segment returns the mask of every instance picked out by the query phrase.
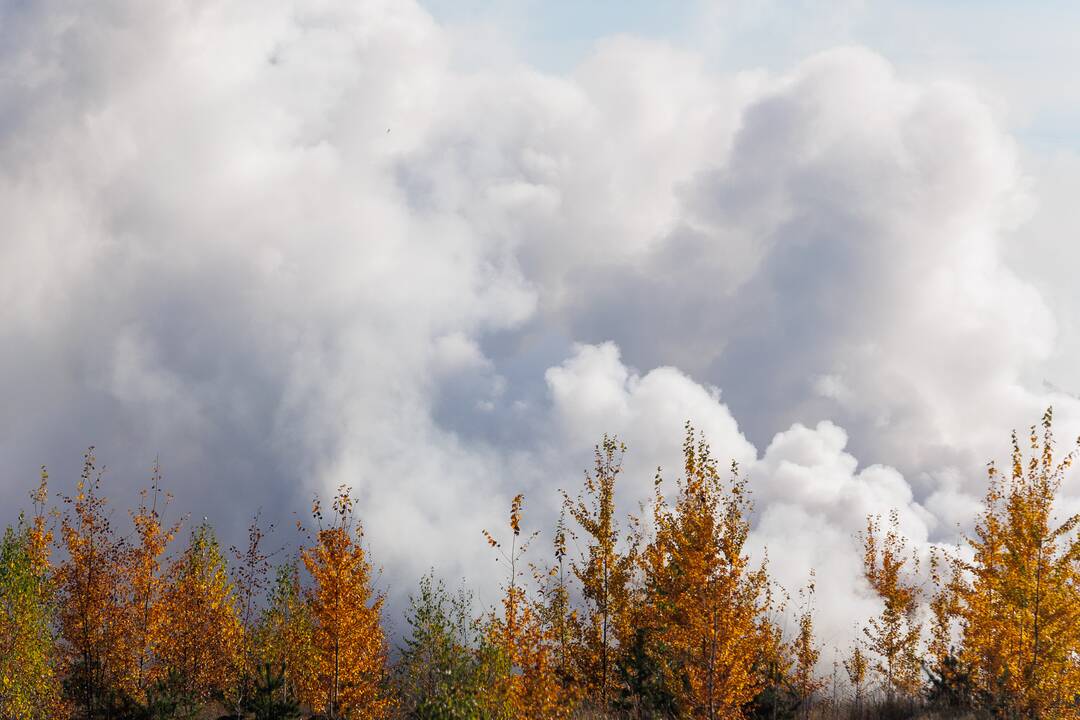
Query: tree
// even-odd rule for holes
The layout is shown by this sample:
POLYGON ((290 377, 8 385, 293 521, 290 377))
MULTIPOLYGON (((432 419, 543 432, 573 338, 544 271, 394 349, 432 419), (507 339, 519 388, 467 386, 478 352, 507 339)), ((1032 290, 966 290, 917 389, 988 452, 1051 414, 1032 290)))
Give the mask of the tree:
POLYGON ((534 605, 540 622, 547 630, 553 654, 554 671, 565 701, 577 704, 585 694, 581 675, 574 660, 581 648, 581 626, 577 610, 571 607, 571 601, 566 559, 567 551, 567 534, 564 509, 560 514, 553 537, 553 549, 554 563, 547 565, 530 563, 538 593, 534 605))
POLYGON ((492 613, 484 630, 489 643, 501 649, 510 667, 499 677, 491 701, 498 706, 507 708, 511 717, 544 719, 567 717, 573 709, 572 699, 566 695, 556 672, 557 659, 553 650, 556 639, 550 625, 545 625, 542 614, 527 597, 523 581, 524 575, 521 565, 529 544, 537 532, 522 541, 521 524, 524 495, 519 493, 512 499, 509 520, 511 536, 508 552, 503 550, 503 544, 487 531, 482 531, 491 547, 500 551, 508 566, 507 581, 503 587, 502 614, 492 613))
POLYGON ((30 493, 33 512, 27 529, 27 547, 34 570, 39 579, 39 584, 45 584, 49 582, 51 552, 53 547, 55 522, 58 512, 54 509, 47 508, 49 475, 45 466, 41 466, 38 487, 30 493))
POLYGON ((793 679, 795 675, 796 664, 793 643, 785 642, 783 630, 777 620, 786 613, 789 596, 785 593, 780 601, 774 600, 774 586, 770 582, 765 591, 766 599, 763 604, 769 611, 768 621, 761 621, 757 638, 758 646, 753 657, 753 672, 757 689, 753 699, 742 707, 742 716, 749 720, 794 720, 802 703, 793 679))
POLYGON ((858 644, 852 648, 850 656, 843 661, 843 665, 852 689, 853 699, 856 716, 861 718, 865 697, 870 665, 869 661, 858 644))
MULTIPOLYGON (((236 686, 226 699, 226 706, 237 712, 246 705, 249 693, 254 691, 257 684, 268 678, 269 668, 259 662, 257 644, 259 617, 258 604, 267 589, 267 578, 270 568, 271 553, 263 550, 265 535, 260 522, 261 511, 255 513, 248 527, 248 544, 243 551, 234 546, 229 549, 235 561, 229 567, 231 581, 234 589, 240 630, 235 654, 238 664, 236 674, 238 681, 236 686)), ((283 678, 282 687, 286 684, 283 678)))
POLYGON ((126 694, 146 700, 147 692, 164 679, 168 671, 155 663, 165 624, 163 597, 166 585, 162 570, 162 559, 168 546, 172 542, 180 528, 179 520, 168 527, 162 524, 161 516, 171 501, 171 495, 162 491, 160 466, 155 462, 150 488, 141 490, 138 509, 130 513, 135 532, 135 542, 127 545, 121 555, 121 581, 127 592, 121 629, 126 636, 122 642, 131 649, 134 655, 134 674, 122 679, 122 687, 126 694))
POLYGON ((739 718, 742 708, 754 699, 763 685, 758 671, 758 654, 767 631, 769 602, 768 577, 764 564, 754 568, 744 550, 749 531, 747 516, 751 508, 745 479, 740 476, 737 464, 732 462, 730 480, 724 483, 707 443, 688 423, 683 448, 685 477, 679 482, 676 503, 669 508, 661 492, 658 474, 654 514, 654 538, 642 554, 646 591, 640 625, 655 628, 664 644, 672 649, 673 661, 668 671, 677 674, 666 683, 685 685, 685 709, 696 718, 739 718))
POLYGON ((950 658, 954 658, 954 638, 959 618, 958 600, 963 569, 957 557, 947 557, 935 547, 930 553, 930 578, 934 591, 930 599, 929 606, 931 621, 929 642, 927 648, 927 671, 931 673, 940 673, 944 671, 945 665, 950 658))
POLYGON ((494 706, 485 690, 492 681, 492 671, 498 672, 498 659, 484 637, 481 622, 473 615, 471 595, 463 590, 453 595, 447 592, 444 584, 429 574, 421 579, 418 594, 411 597, 406 619, 410 629, 396 667, 395 681, 403 717, 419 720, 464 720, 482 717, 506 717, 506 708, 494 706))
POLYGON ((1011 475, 1005 479, 992 462, 988 469, 988 488, 974 538, 967 539, 973 551, 973 561, 960 563, 966 575, 956 589, 957 610, 962 626, 961 664, 970 670, 984 705, 1030 718, 1075 717, 1080 684, 1080 541, 1076 535, 1080 514, 1054 523, 1054 501, 1063 477, 1073 461, 1075 450, 1056 461, 1052 408, 1044 413, 1040 434, 1034 425, 1027 440, 1032 455, 1026 458, 1015 431, 1012 436, 1011 475))
POLYGON ((609 704, 618 686, 618 678, 614 670, 619 643, 630 638, 629 608, 631 600, 631 584, 637 560, 633 544, 625 553, 619 550, 619 526, 614 516, 616 484, 626 447, 613 438, 606 436, 595 449, 595 473, 585 475, 583 492, 574 501, 563 492, 565 510, 578 526, 585 539, 585 546, 582 556, 571 564, 572 572, 580 583, 584 610, 582 620, 582 640, 580 652, 576 653, 577 677, 594 705, 603 709, 609 704))
POLYGON ((360 543, 362 531, 354 516, 354 502, 347 488, 342 485, 332 501, 333 518, 324 526, 320 502, 315 499, 312 512, 318 528, 313 545, 301 550, 301 558, 314 583, 306 594, 314 629, 313 637, 314 655, 312 672, 303 679, 302 696, 334 718, 376 718, 384 716, 390 707, 390 699, 385 692, 387 645, 380 622, 384 598, 371 588, 371 566, 360 543))
POLYGON ((926 691, 926 697, 929 707, 938 712, 960 716, 976 708, 976 694, 971 675, 956 655, 948 654, 933 666, 927 668, 928 685, 926 691))
POLYGON ((823 682, 815 676, 814 672, 821 653, 820 648, 815 642, 812 609, 812 600, 815 589, 815 576, 811 570, 811 579, 802 591, 803 605, 797 619, 798 631, 792 643, 792 651, 794 658, 793 686, 799 701, 802 716, 807 719, 814 694, 824 686, 823 682))
POLYGON ((290 720, 300 717, 299 706, 288 694, 285 687, 285 666, 281 665, 276 673, 271 664, 265 663, 261 667, 252 691, 242 702, 243 711, 251 714, 253 720, 290 720))
POLYGON ((314 628, 310 609, 304 601, 296 561, 279 566, 276 570, 274 581, 256 633, 257 656, 262 664, 282 668, 281 699, 301 699, 301 688, 314 671, 314 628))
POLYGON ((884 606, 881 613, 862 629, 868 647, 876 657, 872 667, 881 675, 886 699, 890 703, 897 699, 911 699, 917 695, 921 684, 921 668, 919 650, 921 626, 916 619, 919 596, 918 588, 906 578, 908 562, 912 562, 912 572, 917 570, 917 559, 907 557, 907 543, 899 529, 899 516, 895 510, 890 513, 888 529, 882 534, 881 517, 868 517, 866 530, 863 536, 864 554, 864 576, 884 606))
POLYGON ((116 536, 107 512, 107 501, 101 491, 103 471, 98 469, 93 446, 84 455, 83 467, 74 495, 62 498, 66 508, 61 520, 61 538, 66 557, 56 570, 55 579, 58 596, 61 672, 65 679, 65 692, 74 705, 78 717, 86 719, 108 717, 121 696, 126 679, 135 675, 135 663, 123 630, 125 618, 124 567, 124 543, 116 536))
POLYGON ((229 579, 225 558, 211 526, 205 521, 192 530, 188 547, 173 563, 169 570, 168 586, 165 590, 163 613, 166 620, 159 648, 159 656, 164 666, 179 675, 180 689, 200 703, 223 697, 235 685, 238 663, 237 650, 240 627, 233 587, 229 579))
POLYGON ((201 709, 203 703, 192 695, 187 688, 187 683, 180 673, 173 669, 159 669, 158 677, 145 688, 143 699, 122 698, 110 712, 109 716, 110 720, 193 720, 201 709))
POLYGON ((656 639, 654 631, 647 627, 637 627, 616 660, 615 670, 619 683, 612 704, 620 716, 641 720, 656 718, 681 718, 680 688, 673 685, 668 658, 670 650, 661 640, 656 639))
POLYGON ((52 609, 51 588, 42 572, 32 529, 21 522, 17 529, 7 528, 0 543, 0 717, 44 720, 58 716, 60 708, 60 687, 56 673, 54 640, 51 629, 52 609))

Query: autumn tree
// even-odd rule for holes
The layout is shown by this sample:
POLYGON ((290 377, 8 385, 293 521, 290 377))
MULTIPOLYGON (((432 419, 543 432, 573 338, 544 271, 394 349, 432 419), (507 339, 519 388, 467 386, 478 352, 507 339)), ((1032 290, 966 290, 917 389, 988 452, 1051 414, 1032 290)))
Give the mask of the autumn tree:
POLYGON ((18 528, 7 528, 0 543, 0 717, 30 720, 45 720, 58 716, 60 709, 60 687, 57 674, 54 640, 51 627, 53 609, 50 584, 42 569, 33 533, 34 528, 21 522, 18 528))
MULTIPOLYGON (((260 660, 258 653, 258 641, 260 613, 259 605, 268 588, 268 578, 273 551, 265 549, 266 536, 261 523, 261 511, 255 513, 248 527, 247 535, 248 541, 244 550, 234 546, 229 549, 234 561, 229 566, 230 578, 233 585, 240 630, 234 652, 238 665, 236 669, 237 685, 226 699, 226 706, 237 713, 245 705, 258 682, 269 682, 273 673, 260 660)), ((283 670, 280 687, 285 688, 286 680, 283 670)))
POLYGON ((164 679, 166 669, 155 663, 166 620, 164 598, 166 583, 163 571, 163 557, 168 545, 172 542, 180 528, 180 521, 167 525, 163 524, 162 515, 171 501, 171 495, 163 491, 160 467, 155 461, 150 487, 140 491, 138 508, 130 512, 134 533, 134 540, 126 545, 121 554, 121 575, 119 579, 126 590, 125 605, 120 630, 125 636, 122 643, 134 653, 133 673, 122 679, 122 687, 127 694, 145 702, 147 691, 156 683, 164 679))
POLYGON ((899 515, 895 510, 890 513, 888 527, 883 531, 880 517, 869 516, 863 538, 863 570, 865 578, 883 605, 880 615, 870 620, 862 632, 868 648, 876 658, 872 666, 880 675, 887 702, 899 699, 910 699, 916 696, 921 686, 921 670, 919 646, 921 626, 917 619, 920 592, 908 575, 917 573, 917 558, 908 554, 907 542, 899 528, 899 515))
POLYGON ((654 540, 645 548, 642 561, 647 590, 640 624, 658 629, 658 640, 670 649, 673 660, 668 667, 685 687, 685 709, 695 717, 712 719, 741 717, 743 707, 753 700, 762 685, 757 662, 768 622, 768 576, 764 565, 753 566, 744 549, 750 529, 747 517, 751 508, 746 483, 733 462, 729 480, 723 480, 705 438, 697 438, 688 422, 683 449, 685 474, 678 486, 678 496, 673 506, 668 505, 659 489, 659 475, 654 510, 654 540))
POLYGON ((816 587, 816 579, 812 570, 811 577, 805 588, 801 591, 802 603, 797 619, 798 630, 792 642, 792 653, 794 660, 792 683, 799 702, 802 717, 807 718, 814 695, 825 685, 814 673, 822 651, 815 641, 813 618, 813 597, 816 587))
POLYGON ((934 590, 927 607, 930 612, 930 633, 923 665, 927 677, 926 698, 929 706, 937 711, 957 714, 972 710, 976 706, 971 674, 964 660, 960 657, 956 642, 961 621, 959 599, 964 583, 965 570, 958 554, 948 554, 934 547, 930 556, 930 579, 934 590))
POLYGON ((930 618, 930 630, 926 661, 930 672, 939 672, 949 658, 953 656, 954 649, 954 637, 959 619, 958 599, 962 569, 958 558, 947 556, 937 548, 933 548, 930 555, 930 579, 934 590, 929 602, 930 618))
POLYGON ((33 720, 55 717, 63 712, 57 663, 56 640, 52 628, 55 611, 54 587, 50 577, 50 556, 52 545, 54 512, 47 508, 48 490, 48 473, 43 466, 38 487, 31 493, 32 513, 29 522, 20 514, 18 527, 7 529, 0 544, 0 717, 33 720))
POLYGON ((196 704, 224 696, 236 683, 237 651, 240 626, 233 587, 229 579, 225 557, 211 526, 204 522, 192 529, 188 547, 171 565, 163 600, 163 615, 166 620, 158 650, 162 665, 178 674, 181 690, 196 704))
POLYGON ((759 644, 755 652, 752 672, 757 690, 752 699, 741 707, 741 716, 747 720, 790 720, 795 718, 802 703, 795 681, 796 660, 793 643, 785 641, 783 629, 778 621, 787 611, 787 597, 778 603, 772 599, 773 591, 770 587, 765 605, 771 608, 769 622, 760 623, 757 639, 759 644))
POLYGON ((843 666, 852 690, 852 699, 857 717, 861 717, 866 694, 867 684, 869 676, 870 664, 869 660, 859 645, 855 644, 848 657, 843 660, 843 666))
POLYGON ((578 609, 572 606, 570 581, 574 578, 567 560, 568 535, 565 508, 560 513, 552 538, 552 555, 548 561, 530 561, 528 565, 532 572, 534 594, 530 600, 531 612, 538 626, 544 653, 550 656, 550 667, 545 670, 550 676, 551 695, 558 698, 558 703, 567 710, 580 704, 588 692, 576 661, 583 647, 583 628, 578 609))
POLYGON ((41 466, 38 486, 30 494, 32 512, 27 531, 28 553, 40 583, 47 583, 49 579, 51 554, 55 537, 55 524, 58 514, 55 509, 48 506, 49 491, 48 489, 49 475, 45 466, 41 466))
POLYGON ((1045 411, 1040 430, 1033 425, 1027 440, 1030 456, 1026 457, 1016 432, 1012 436, 1011 473, 1005 478, 991 462, 984 508, 970 543, 974 559, 962 564, 965 575, 956 592, 957 611, 962 627, 961 661, 970 671, 986 706, 1031 718, 1075 717, 1080 687, 1080 544, 1076 532, 1080 518, 1076 515, 1054 522, 1054 502, 1063 477, 1073 460, 1075 451, 1056 459, 1052 410, 1045 411))
POLYGON ((619 525, 615 517, 616 485, 626 447, 613 438, 606 436, 595 449, 594 474, 585 473, 583 492, 575 499, 564 493, 564 509, 579 528, 572 535, 585 543, 581 556, 572 562, 572 572, 579 582, 583 608, 580 652, 576 653, 577 676, 585 692, 597 708, 606 708, 618 687, 615 665, 619 644, 631 638, 630 619, 631 585, 637 561, 636 548, 632 543, 625 551, 620 549, 619 525))
POLYGON ((314 655, 312 672, 303 679, 302 695, 314 706, 323 708, 329 716, 355 719, 384 717, 392 704, 384 689, 387 672, 387 643, 380 623, 384 597, 373 590, 371 582, 371 566, 361 545, 362 530, 354 515, 354 501, 348 489, 342 485, 332 501, 332 518, 324 518, 320 502, 316 498, 312 511, 317 529, 312 545, 301 550, 301 558, 314 583, 306 594, 314 629, 313 637, 314 655))
POLYGON ((571 574, 568 570, 567 555, 567 535, 565 510, 560 514, 554 530, 552 546, 553 555, 551 563, 531 564, 538 594, 536 605, 542 623, 548 628, 555 656, 556 672, 559 681, 566 693, 573 692, 580 697, 584 688, 574 658, 580 646, 581 626, 577 609, 572 607, 570 581, 571 574))
POLYGON ((314 671, 314 628, 310 609, 304 600, 296 561, 276 567, 272 585, 255 634, 256 653, 260 665, 282 669, 281 690, 283 700, 300 700, 301 688, 314 671))
POLYGON ((508 709, 510 717, 546 719, 567 717, 572 710, 570 698, 565 695, 556 671, 557 658, 555 654, 552 629, 544 623, 542 614, 530 600, 525 585, 525 554, 536 533, 523 538, 521 528, 524 495, 519 494, 512 499, 509 519, 510 539, 507 545, 485 530, 484 535, 491 547, 498 550, 507 567, 507 580, 503 587, 502 614, 491 614, 485 633, 490 643, 502 649, 510 668, 498 680, 492 700, 493 704, 508 709))
POLYGON ((55 579, 58 596, 58 622, 61 641, 60 658, 66 693, 73 703, 78 717, 87 719, 111 716, 127 679, 135 674, 133 656, 125 639, 124 544, 116 535, 107 511, 107 501, 101 490, 103 471, 98 469, 93 446, 84 455, 83 468, 73 496, 63 497, 65 507, 60 526, 62 546, 66 556, 56 570, 55 579))

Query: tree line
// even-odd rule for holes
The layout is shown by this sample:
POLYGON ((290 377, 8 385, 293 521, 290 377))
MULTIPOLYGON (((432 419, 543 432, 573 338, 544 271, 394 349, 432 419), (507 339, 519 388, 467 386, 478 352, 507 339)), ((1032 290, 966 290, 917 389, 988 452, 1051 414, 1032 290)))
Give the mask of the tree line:
POLYGON ((752 504, 748 482, 736 463, 723 468, 705 439, 686 424, 681 475, 671 487, 657 471, 652 499, 637 516, 617 517, 616 496, 625 448, 616 438, 604 437, 580 488, 562 492, 562 511, 547 548, 536 548, 540 535, 523 531, 524 496, 513 498, 505 526, 482 534, 506 572, 498 606, 478 609, 468 589, 449 589, 433 572, 420 580, 406 613, 408 629, 394 660, 354 498, 345 486, 325 504, 316 497, 296 555, 276 564, 256 515, 245 548, 223 548, 206 521, 188 529, 184 549, 176 549, 183 523, 167 519, 171 502, 157 468, 130 515, 131 532, 116 529, 93 447, 71 494, 51 494, 45 468, 27 510, 0 540, 0 719, 193 718, 407 718, 424 719, 695 718, 718 719, 954 717, 1052 719, 1080 716, 1080 515, 1055 523, 1055 501, 1074 454, 1057 457, 1050 409, 1026 437, 1012 435, 1010 469, 988 465, 986 494, 972 536, 960 547, 918 555, 903 536, 897 513, 869 517, 861 535, 864 577, 881 608, 828 673, 814 625, 814 571, 793 598, 747 552, 752 504))

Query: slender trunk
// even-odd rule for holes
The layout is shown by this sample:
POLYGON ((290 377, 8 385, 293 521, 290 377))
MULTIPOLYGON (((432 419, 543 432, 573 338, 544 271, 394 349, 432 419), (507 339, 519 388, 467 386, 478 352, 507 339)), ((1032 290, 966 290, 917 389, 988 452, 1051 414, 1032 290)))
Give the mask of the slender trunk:
POLYGON ((609 590, 609 561, 608 554, 605 550, 603 565, 603 598, 602 621, 602 638, 601 701, 602 707, 607 708, 608 672, 609 656, 608 633, 610 597, 609 590))
POLYGON ((93 529, 91 529, 89 544, 89 555, 87 567, 87 576, 83 620, 84 664, 87 684, 85 697, 87 717, 92 717, 94 696, 98 680, 97 674, 99 671, 96 665, 90 634, 91 613, 93 600, 92 595, 93 587, 94 549, 95 551, 93 529))
POLYGON ((713 720, 716 716, 715 702, 716 688, 716 667, 717 641, 717 612, 715 607, 710 607, 709 616, 709 630, 708 647, 706 656, 707 688, 707 705, 708 719, 713 720))
POLYGON ((335 713, 338 702, 339 694, 340 649, 340 639, 335 636, 334 651, 334 674, 333 693, 331 703, 331 718, 333 718, 335 713))
POLYGON ((1035 600, 1034 607, 1032 661, 1029 682, 1029 692, 1031 700, 1031 716, 1033 720, 1037 720, 1038 716, 1037 706, 1039 650, 1040 636, 1041 588, 1042 570, 1042 558, 1043 542, 1040 537, 1037 556, 1035 600))

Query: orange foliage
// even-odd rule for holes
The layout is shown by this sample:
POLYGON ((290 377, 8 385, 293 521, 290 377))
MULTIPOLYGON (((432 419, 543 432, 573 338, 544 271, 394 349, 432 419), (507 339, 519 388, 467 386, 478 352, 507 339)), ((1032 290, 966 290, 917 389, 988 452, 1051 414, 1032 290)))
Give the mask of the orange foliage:
POLYGON ((30 493, 33 511, 28 529, 29 551, 35 573, 44 580, 49 576, 51 551, 54 539, 54 525, 50 524, 50 520, 55 520, 55 511, 48 510, 46 506, 48 499, 48 483, 49 475, 44 465, 40 470, 39 486, 30 493))
POLYGON ((58 622, 61 641, 61 671, 72 678, 71 700, 85 715, 96 711, 104 694, 121 687, 136 673, 123 631, 125 622, 123 596, 118 589, 123 587, 123 545, 116 537, 106 511, 107 502, 101 493, 101 475, 92 446, 84 456, 83 469, 73 497, 64 497, 66 509, 61 521, 61 538, 67 556, 57 569, 55 575, 59 604, 58 622))
POLYGON ((869 648, 877 657, 874 667, 882 677, 883 686, 887 697, 912 697, 918 692, 921 682, 921 671, 919 649, 921 626, 916 620, 919 596, 918 588, 906 578, 908 562, 912 562, 911 573, 917 570, 917 559, 907 557, 907 542, 899 530, 899 516, 894 510, 889 517, 889 527, 883 536, 880 518, 869 517, 864 535, 864 576, 883 604, 882 614, 872 619, 863 630, 869 648))
POLYGON ((803 599, 803 606, 797 620, 798 631, 792 643, 792 652, 794 657, 793 684, 805 717, 809 717, 809 709, 813 695, 823 688, 825 683, 814 675, 815 669, 821 654, 820 648, 815 641, 812 608, 812 599, 816 588, 815 575, 811 570, 811 578, 805 589, 801 592, 803 599))
POLYGON ((753 567, 744 550, 749 531, 747 516, 750 508, 746 483, 733 462, 729 482, 723 482, 705 439, 695 439, 693 428, 687 423, 684 447, 685 474, 674 506, 670 508, 659 489, 659 475, 654 512, 655 538, 644 551, 643 561, 647 592, 640 624, 658 629, 663 642, 671 649, 674 661, 668 670, 682 676, 670 685, 686 687, 685 706, 692 716, 712 719, 741 717, 742 707, 753 699, 762 686, 757 670, 772 629, 766 615, 771 603, 765 566, 753 567))
POLYGON ((213 530, 204 522, 192 530, 188 548, 174 562, 168 571, 168 585, 164 593, 161 612, 165 620, 158 653, 163 665, 178 674, 182 689, 200 702, 231 692, 235 687, 239 662, 237 651, 241 631, 233 588, 228 577, 225 560, 213 530))
POLYGON ((52 588, 48 578, 48 540, 52 531, 45 525, 43 500, 46 494, 47 476, 43 468, 41 485, 36 493, 32 494, 35 510, 31 523, 27 525, 21 515, 17 530, 9 527, 0 536, 0 717, 24 720, 46 720, 63 715, 66 711, 61 697, 55 644, 50 625, 53 605, 52 588))
MULTIPOLYGON (((154 688, 190 695, 196 706, 216 697, 239 714, 256 689, 249 680, 262 662, 284 670, 284 683, 272 686, 277 701, 296 700, 336 718, 384 718, 397 711, 388 680, 388 648, 382 625, 384 597, 376 591, 352 496, 343 486, 334 497, 329 519, 317 499, 312 510, 317 529, 292 564, 280 568, 268 598, 262 599, 269 562, 257 521, 232 573, 209 525, 197 526, 182 554, 165 558, 180 526, 161 520, 171 498, 162 489, 159 469, 130 516, 134 532, 125 540, 114 531, 92 447, 62 515, 47 510, 48 476, 43 467, 30 521, 4 533, 0 593, 0 714, 16 717, 111 717, 120 704, 147 704, 154 688), (58 534, 61 561, 52 568, 53 534, 58 534), (301 585, 300 564, 311 578, 308 587, 301 585)), ((526 553, 536 534, 522 533, 523 494, 511 502, 506 543, 483 531, 508 568, 500 602, 485 618, 467 618, 475 632, 455 648, 456 670, 479 680, 453 706, 498 720, 561 719, 583 712, 736 720, 798 710, 806 717, 824 685, 814 672, 821 657, 813 616, 814 579, 812 573, 790 636, 775 619, 786 614, 764 564, 751 563, 747 551, 751 505, 747 483, 734 463, 724 476, 707 443, 686 425, 683 472, 670 503, 657 472, 650 528, 634 516, 624 537, 614 516, 624 446, 605 435, 579 496, 564 499, 553 539, 554 563, 527 564, 526 553)), ((899 513, 869 518, 862 538, 863 574, 883 607, 863 628, 863 640, 844 661, 857 715, 865 713, 873 674, 880 680, 887 700, 942 702, 950 707, 1049 720, 1075 717, 1080 679, 1080 515, 1055 520, 1055 500, 1073 455, 1056 458, 1050 410, 1023 446, 1013 433, 1011 473, 1004 477, 991 463, 987 490, 968 555, 931 552, 929 576, 935 588, 923 608, 918 559, 899 530, 899 513), (927 643, 921 639, 921 612, 930 618, 927 643), (932 679, 923 697, 922 670, 932 679)))
POLYGON ((1054 500, 1064 474, 1073 461, 1073 452, 1055 461, 1051 409, 1043 416, 1041 437, 1033 425, 1028 440, 1031 456, 1026 459, 1017 435, 1012 436, 1012 473, 1006 480, 991 462, 989 469, 989 484, 975 538, 968 539, 975 556, 971 563, 958 563, 965 574, 954 582, 955 612, 962 626, 961 662, 971 670, 976 687, 1012 712, 1038 718, 1076 717, 1075 699, 1080 693, 1080 541, 1076 535, 1080 514, 1053 523, 1054 500))
POLYGON ((865 699, 866 685, 869 673, 869 660, 857 644, 852 650, 850 656, 843 661, 843 665, 852 689, 856 712, 861 715, 862 705, 865 699))
MULTIPOLYGON (((513 498, 509 520, 511 538, 508 552, 503 552, 502 557, 508 564, 508 580, 504 588, 501 617, 493 613, 486 630, 489 642, 501 649, 510 668, 497 679, 487 704, 505 709, 511 718, 535 718, 541 720, 569 717, 573 700, 564 692, 557 673, 558 658, 556 652, 557 634, 550 625, 544 624, 542 613, 529 599, 523 586, 524 574, 520 564, 535 533, 525 540, 521 540, 521 523, 524 495, 519 494, 513 498)), ((486 530, 482 532, 491 547, 502 550, 504 545, 486 530)))
POLYGON ((354 517, 354 502, 347 488, 342 485, 333 501, 333 519, 325 526, 320 503, 316 500, 313 506, 313 515, 319 526, 313 545, 302 550, 300 557, 315 583, 306 595, 314 628, 313 637, 314 654, 311 671, 299 680, 301 696, 314 706, 322 708, 331 716, 355 719, 384 717, 392 704, 383 689, 387 659, 387 645, 380 622, 384 598, 372 590, 371 583, 371 567, 359 542, 362 532, 354 517))
POLYGON ((628 641, 632 631, 630 623, 631 585, 636 564, 636 545, 632 540, 625 552, 619 551, 619 525, 614 516, 616 480, 622 469, 621 457, 626 447, 607 435, 595 450, 595 473, 585 477, 583 494, 573 501, 564 492, 564 507, 583 533, 586 544, 582 557, 572 563, 573 574, 579 582, 585 607, 581 621, 581 644, 575 658, 578 670, 577 677, 583 691, 597 707, 605 708, 617 692, 618 682, 615 665, 619 645, 628 641))
POLYGON ((172 542, 180 528, 179 521, 168 527, 162 526, 161 515, 171 500, 171 496, 162 492, 160 468, 155 462, 151 487, 140 492, 139 508, 130 514, 135 530, 136 542, 127 548, 122 556, 124 581, 128 589, 124 629, 130 636, 123 641, 134 652, 136 675, 126 678, 125 689, 130 695, 145 698, 145 691, 152 683, 163 679, 164 668, 155 663, 158 647, 162 641, 165 619, 163 598, 166 582, 162 575, 162 558, 168 545, 172 542))
POLYGON ((256 653, 258 661, 284 670, 283 684, 286 695, 293 699, 301 697, 300 681, 305 678, 312 677, 315 671, 314 632, 310 609, 304 601, 297 565, 292 564, 278 567, 268 600, 255 635, 256 653))

